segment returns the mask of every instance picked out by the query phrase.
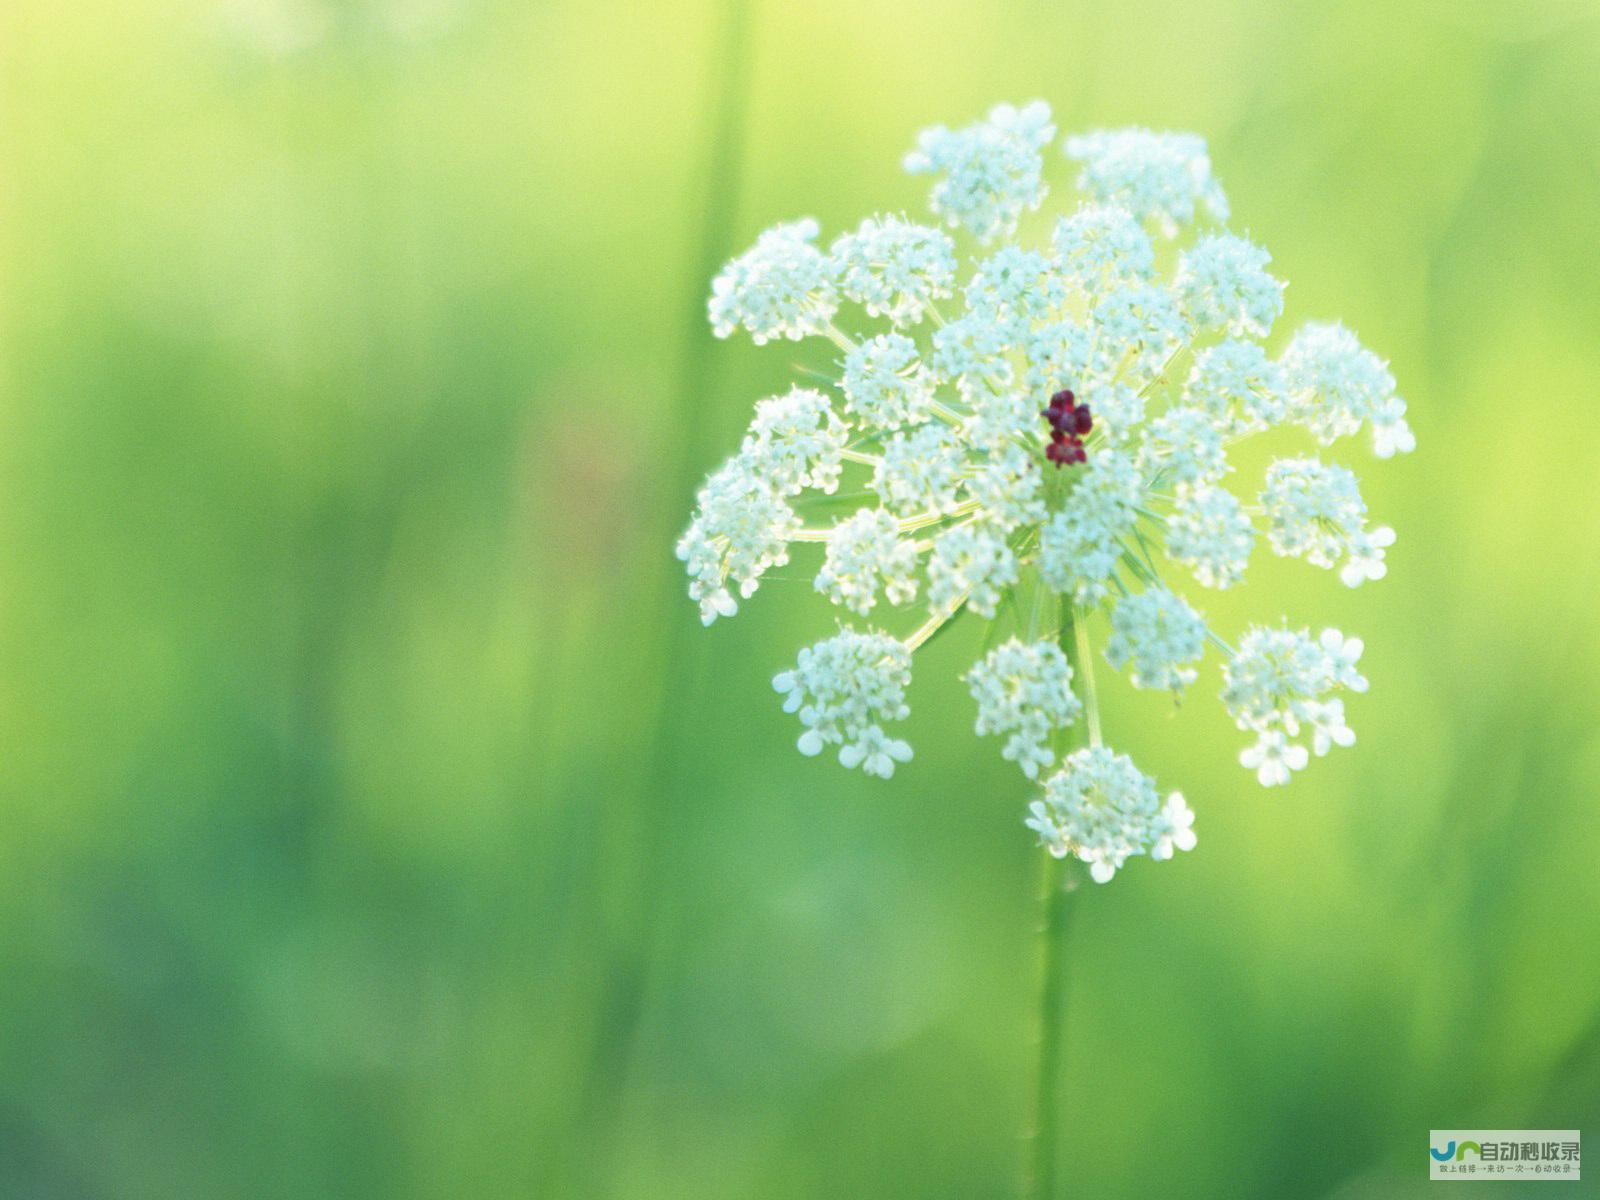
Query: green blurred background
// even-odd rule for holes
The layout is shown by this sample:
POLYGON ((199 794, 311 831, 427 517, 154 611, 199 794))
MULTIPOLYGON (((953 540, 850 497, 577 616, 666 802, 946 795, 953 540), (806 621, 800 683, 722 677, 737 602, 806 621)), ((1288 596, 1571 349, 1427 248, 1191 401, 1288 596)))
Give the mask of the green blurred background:
POLYGON ((806 585, 766 587, 736 620, 701 630, 671 551, 699 478, 733 445, 754 398, 785 387, 802 349, 711 341, 702 302, 714 266, 775 220, 812 213, 830 234, 875 210, 921 212, 926 183, 898 170, 916 128, 1043 96, 1063 130, 1138 122, 1205 133, 1238 219, 1291 282, 1287 322, 1341 317, 1394 362, 1421 448, 1386 465, 1354 452, 1375 515, 1400 530, 1388 580, 1350 593, 1329 575, 1260 555, 1249 587, 1205 602, 1225 633, 1279 612, 1363 634, 1373 691, 1350 706, 1360 743, 1269 794, 1233 762, 1240 741, 1205 686, 1182 711, 1111 682, 1107 734, 1198 810, 1198 852, 1081 894, 1071 935, 1064 1151, 1075 1197, 1377 1197, 1427 1195, 1421 1148, 1430 1127, 1582 1128, 1600 1146, 1600 649, 1594 633, 1600 535, 1600 17, 1593 0, 1065 5, 616 3, 611 0, 6 0, 0 34, 0 1196, 81 1200, 261 1197, 987 1198, 1013 1193, 1031 1066, 1036 862, 1016 770, 971 735, 959 636, 933 645, 912 694, 917 760, 886 785, 798 755, 768 679, 834 619, 806 585))

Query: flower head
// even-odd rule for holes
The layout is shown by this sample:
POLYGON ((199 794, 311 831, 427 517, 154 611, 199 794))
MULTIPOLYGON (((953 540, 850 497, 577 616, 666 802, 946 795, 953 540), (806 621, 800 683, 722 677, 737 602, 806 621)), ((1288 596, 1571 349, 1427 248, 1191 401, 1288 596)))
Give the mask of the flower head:
POLYGON ((990 652, 968 671, 966 678, 979 710, 975 729, 979 735, 994 734, 1008 736, 1001 756, 1016 763, 1030 779, 1055 761, 1049 740, 1054 732, 1075 722, 1083 706, 1071 690, 1073 671, 1064 653, 1052 642, 1024 643, 1014 638, 990 652))
POLYGON ((1204 652, 1206 633, 1205 621, 1186 601, 1162 586, 1119 599, 1111 615, 1112 633, 1106 644, 1106 658, 1118 669, 1131 665, 1130 680, 1137 687, 1179 691, 1196 680, 1198 672, 1188 665, 1198 661, 1204 652))
POLYGON ((1339 631, 1328 629, 1315 642, 1307 632, 1257 627, 1248 632, 1230 661, 1224 665, 1222 701, 1240 729, 1258 735, 1255 743, 1240 753, 1241 764, 1256 771, 1260 782, 1267 786, 1286 784, 1292 772, 1306 767, 1310 757, 1300 740, 1309 731, 1318 757, 1334 745, 1349 746, 1356 740, 1344 721, 1343 702, 1332 695, 1338 688, 1365 692, 1368 682, 1353 668, 1363 649, 1359 639, 1345 639, 1339 631))
POLYGON ((1195 219, 1198 210, 1204 210, 1220 222, 1229 219, 1228 203, 1213 175, 1204 140, 1190 133, 1155 133, 1138 128, 1113 131, 1102 131, 1067 138, 1066 154, 1084 164, 1078 179, 1079 189, 1097 201, 1119 205, 1140 221, 1153 223, 1169 238, 1195 219))
POLYGON ((830 399, 818 390, 795 387, 786 395, 758 402, 755 417, 740 452, 748 468, 782 495, 795 495, 811 487, 829 493, 836 489, 841 468, 841 456, 847 441, 848 427, 834 413, 830 399))
POLYGON ((732 580, 746 599, 755 592, 762 574, 770 567, 786 564, 790 535, 800 526, 793 510, 776 491, 753 471, 750 461, 742 455, 728 462, 708 479, 700 491, 694 519, 677 546, 677 556, 686 563, 691 578, 690 596, 699 602, 703 622, 709 626, 718 616, 732 616, 738 609, 726 585, 732 580))
POLYGON ((882 723, 902 720, 910 713, 903 696, 910 680, 911 655, 900 641, 881 633, 846 631, 800 651, 796 666, 773 677, 773 689, 785 696, 784 711, 798 714, 807 731, 799 740, 799 750, 809 756, 819 754, 826 745, 837 745, 840 764, 850 768, 859 766, 868 774, 889 778, 896 763, 910 762, 912 751, 908 743, 885 734, 882 723))
POLYGON ((1367 422, 1373 431, 1375 453, 1381 458, 1413 450, 1416 442, 1405 420, 1406 404, 1397 394, 1395 381, 1385 362, 1361 345, 1354 334, 1340 324, 1310 323, 1295 334, 1282 359, 1288 382, 1289 414, 1326 445, 1357 432, 1367 422))
POLYGON ((1371 522, 1355 472, 1318 451, 1367 428, 1378 458, 1411 450, 1416 443, 1389 367, 1338 323, 1311 323, 1269 348, 1286 296, 1267 251, 1224 227, 1230 210, 1199 136, 1128 128, 1067 138, 1080 193, 1032 238, 1016 236, 1024 217, 1046 199, 1045 151, 1056 135, 1047 105, 998 106, 976 124, 925 129, 905 165, 933 177, 928 206, 941 226, 873 215, 820 249, 814 220, 774 226, 714 280, 708 314, 718 337, 742 328, 756 341, 804 338, 806 384, 759 401, 738 452, 707 478, 677 552, 705 623, 734 614, 774 568, 804 569, 841 620, 872 620, 809 645, 773 682, 803 726, 799 748, 885 778, 912 757, 909 742, 889 731, 906 717, 912 655, 954 621, 985 621, 987 649, 961 673, 977 706, 975 728, 1042 788, 1026 820, 1052 854, 1079 858, 1103 882, 1136 855, 1162 862, 1195 845, 1193 811, 1101 740, 1095 665, 1124 672, 1132 686, 1183 693, 1197 686, 1208 642, 1221 648, 1221 703, 1247 739, 1237 758, 1264 786, 1282 786, 1314 759, 1353 742, 1345 700, 1366 690, 1360 639, 1276 624, 1250 626, 1232 647, 1182 591, 1186 579, 1219 590, 1244 581, 1258 536, 1277 554, 1336 571, 1350 587, 1384 577, 1394 530, 1371 522), (1259 472, 1235 445, 1266 430, 1299 442, 1259 472))
POLYGON ((936 383, 930 372, 920 364, 917 346, 910 338, 898 333, 887 333, 863 340, 851 349, 844 361, 840 386, 845 398, 846 409, 871 428, 892 429, 902 424, 919 423, 929 416, 936 383))
POLYGON ((1197 329, 1266 336, 1283 308, 1284 285, 1264 270, 1271 259, 1270 253, 1235 235, 1225 233, 1206 237, 1181 255, 1176 284, 1188 320, 1197 329))
POLYGON ((914 598, 917 590, 917 552, 914 544, 899 540, 897 521, 883 509, 861 509, 835 527, 827 545, 825 561, 815 580, 815 589, 835 602, 863 616, 876 605, 880 588, 891 604, 902 604, 914 598))
POLYGON ((1366 525, 1366 508, 1353 473, 1338 464, 1325 464, 1314 458, 1281 459, 1269 468, 1259 502, 1269 521, 1268 538, 1273 550, 1282 556, 1302 557, 1317 566, 1330 568, 1344 561, 1340 579, 1353 588, 1368 579, 1380 579, 1385 573, 1384 550, 1395 542, 1394 530, 1384 525, 1370 531, 1366 525))
POLYGON ((1147 854, 1159 860, 1171 858, 1173 850, 1194 847, 1193 818, 1179 793, 1172 793, 1164 804, 1158 796, 1153 779, 1141 772, 1128 757, 1099 746, 1078 750, 1067 758, 1064 768, 1046 781, 1042 800, 1032 803, 1026 825, 1039 834, 1041 844, 1056 858, 1071 855, 1090 865, 1091 878, 1100 883, 1108 882, 1130 857, 1147 854))
POLYGON ((919 134, 916 148, 905 157, 905 168, 912 173, 936 173, 942 176, 931 192, 930 207, 953 227, 963 227, 983 243, 1013 231, 1022 212, 1039 207, 1045 195, 1042 149, 1055 137, 1049 106, 1037 100, 1020 109, 1005 104, 994 107, 985 120, 954 131, 939 125, 919 134))
POLYGON ((892 217, 865 219, 855 233, 842 235, 832 244, 831 255, 838 280, 838 290, 845 298, 862 305, 869 316, 887 317, 896 328, 918 324, 935 301, 950 296, 957 269, 952 238, 943 231, 892 217))
POLYGON ((812 244, 820 229, 815 221, 808 218, 765 231, 749 251, 729 263, 714 281, 708 310, 715 335, 725 338, 741 325, 758 345, 779 336, 795 340, 822 331, 838 306, 834 264, 812 244))

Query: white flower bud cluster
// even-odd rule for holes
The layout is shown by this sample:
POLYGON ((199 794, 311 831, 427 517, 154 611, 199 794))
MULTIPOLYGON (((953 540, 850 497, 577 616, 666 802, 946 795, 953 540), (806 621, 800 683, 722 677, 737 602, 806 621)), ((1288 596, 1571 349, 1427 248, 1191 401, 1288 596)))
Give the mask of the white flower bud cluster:
POLYGON ((750 251, 729 263, 714 281, 708 311, 715 336, 727 338, 741 325, 758 345, 779 336, 794 340, 823 331, 837 308, 834 262, 811 244, 820 231, 816 221, 808 218, 765 231, 750 251))
POLYGON ((1147 477, 1179 484, 1218 481, 1230 470, 1225 454, 1224 435, 1215 420, 1205 410, 1180 404, 1148 423, 1139 453, 1141 467, 1147 477))
POLYGON ((1130 857, 1146 854, 1158 861, 1170 859, 1175 850, 1190 850, 1197 843, 1192 828, 1194 817, 1179 792, 1172 792, 1163 805, 1152 778, 1139 771, 1130 759, 1103 746, 1080 749, 1068 757, 1062 770, 1046 781, 1042 800, 1032 802, 1026 825, 1039 834, 1041 844, 1055 857, 1073 856, 1090 866, 1091 877, 1098 883, 1108 882, 1130 857))
POLYGON ((765 481, 753 473, 747 460, 736 456, 710 477, 699 492, 695 518, 677 546, 677 557, 686 563, 690 579, 690 597, 699 603, 703 624, 710 625, 719 616, 732 616, 738 609, 726 585, 730 580, 737 585, 741 596, 748 599, 757 589, 761 575, 769 568, 789 562, 789 537, 800 526, 792 508, 765 481))
POLYGON ((1028 778, 1036 778, 1040 770, 1053 764, 1055 757, 1049 743, 1052 733, 1075 722, 1083 707, 1071 689, 1073 670, 1066 656, 1054 642, 1043 641, 1028 643, 1013 638, 991 651, 968 671, 966 679, 977 707, 976 734, 1007 736, 1001 757, 1016 762, 1028 778))
POLYGON ((1337 689, 1366 692, 1367 680, 1354 669, 1364 647, 1360 639, 1344 637, 1338 630, 1326 629, 1316 642, 1306 632, 1256 627, 1246 634, 1232 658, 1224 666, 1222 700, 1240 729, 1257 734, 1257 741, 1240 754, 1240 764, 1254 770, 1263 786, 1285 785, 1293 772, 1304 768, 1310 759, 1305 745, 1296 740, 1309 731, 1316 755, 1323 756, 1333 747, 1353 745, 1355 736, 1345 723, 1343 701, 1330 695, 1337 689))
POLYGON ((1118 206, 1141 222, 1154 222, 1169 239, 1194 220, 1199 207, 1220 223, 1229 217, 1228 202, 1213 175, 1204 139, 1185 133, 1157 133, 1141 129, 1114 130, 1069 137, 1064 145, 1068 156, 1084 164, 1076 186, 1093 200, 1118 206))
POLYGON ((929 207, 952 227, 963 227, 982 243, 1013 232, 1023 211, 1039 208, 1046 193, 1041 151, 1056 135, 1049 107, 1038 100, 1019 110, 1007 104, 993 107, 986 120, 954 131, 940 125, 921 132, 916 147, 903 161, 910 173, 936 173, 943 176, 932 188, 929 207))
POLYGON ((1066 300, 1066 282, 1059 273, 1053 260, 1041 253, 1007 245, 980 263, 965 293, 969 312, 1003 331, 1014 339, 1021 340, 1037 322, 1049 320, 1066 300))
POLYGON ((1231 586, 1243 578, 1255 540, 1254 528, 1240 501, 1230 492, 1219 487, 1179 485, 1167 523, 1166 550, 1169 556, 1188 567, 1203 586, 1221 589, 1231 586))
POLYGON ((1383 459, 1415 449, 1415 439, 1405 419, 1406 404, 1397 394, 1395 381, 1385 362, 1361 345, 1354 334, 1340 324, 1310 323, 1293 337, 1282 358, 1288 376, 1290 417, 1310 430, 1325 446, 1357 432, 1365 421, 1373 430, 1374 454, 1383 459))
POLYGON ((990 523, 971 521, 946 530, 935 539, 928 563, 928 602, 934 613, 952 612, 963 602, 978 615, 994 619, 1006 589, 1018 581, 1018 562, 1003 533, 990 523))
POLYGON ((1128 457, 1108 448, 1089 462, 1086 473, 1073 490, 1070 503, 1055 513, 1041 529, 1038 564, 1043 580, 1057 592, 1070 595, 1076 604, 1089 609, 1097 605, 1110 593, 1112 577, 1127 548, 1124 538, 1133 530, 1137 518, 1136 507, 1142 493, 1142 480, 1136 466, 1128 457))
POLYGON ((1141 224, 1127 209, 1114 205, 1085 205, 1071 216, 1060 219, 1055 227, 1053 241, 1061 271, 1087 294, 1094 295, 1110 285, 1127 282, 1141 282, 1150 278, 1154 270, 1154 245, 1141 224))
POLYGON ((929 417, 935 382, 930 374, 920 363, 916 345, 910 338, 898 333, 877 335, 860 343, 845 357, 840 383, 847 411, 859 417, 868 427, 891 430, 902 424, 923 421, 929 417))
POLYGON ((756 414, 740 452, 750 472, 767 481, 778 492, 789 497, 812 487, 829 494, 836 490, 841 469, 841 456, 848 439, 848 427, 834 412, 830 399, 819 391, 795 387, 786 395, 758 402, 756 414))
POLYGON ((1279 459, 1268 470, 1260 502, 1269 523, 1268 540, 1274 551, 1284 557, 1302 557, 1317 567, 1330 568, 1345 560, 1339 576, 1348 587, 1384 577, 1386 570, 1384 551, 1396 541, 1394 531, 1385 525, 1369 530, 1366 526, 1366 508, 1354 474, 1339 464, 1325 464, 1314 458, 1279 459))
POLYGON ((795 667, 774 677, 773 689, 785 696, 784 711, 797 714, 806 731, 797 744, 803 755, 816 756, 827 745, 837 745, 839 762, 847 768, 861 767, 866 774, 889 778, 896 764, 910 761, 913 751, 906 741, 890 737, 882 728, 883 723, 902 720, 910 714, 903 696, 910 680, 910 653, 899 640, 879 632, 846 631, 801 650, 795 667))
POLYGON ((943 423, 932 421, 913 429, 896 433, 889 438, 874 473, 872 485, 886 507, 901 517, 927 512, 951 512, 961 505, 960 485, 966 473, 967 458, 955 432, 943 423))
POLYGON ((1106 659, 1119 670, 1131 665, 1130 680, 1135 687, 1172 690, 1175 694, 1196 680, 1198 672, 1187 664, 1199 661, 1203 654, 1207 630, 1202 616, 1180 597, 1162 586, 1119 599, 1111 615, 1112 632, 1106 644, 1106 659))
POLYGON ((1282 784, 1313 757, 1352 740, 1339 691, 1363 691, 1358 640, 1255 626, 1233 650, 1176 589, 1182 576, 1219 590, 1244 580, 1259 531, 1275 553, 1336 570, 1349 586, 1383 577, 1394 531, 1371 523, 1354 472, 1314 452, 1367 428, 1379 458, 1416 445, 1389 366, 1340 324, 1314 323, 1277 335, 1286 293, 1266 250, 1226 229, 1230 209, 1200 137, 1138 129, 1089 133, 1064 142, 1078 169, 1078 195, 1033 238, 1016 236, 1023 217, 1045 200, 1045 152, 1056 136, 1048 105, 998 106, 976 124, 923 131, 905 165, 933 177, 929 206, 944 229, 897 215, 871 216, 820 249, 818 223, 806 219, 771 228, 715 278, 707 311, 717 337, 743 329, 757 342, 804 339, 806 384, 760 401, 737 454, 707 479, 677 551, 704 623, 734 614, 771 570, 795 561, 846 619, 871 618, 871 631, 845 630, 808 648, 774 683, 802 722, 807 755, 835 745, 843 764, 887 777, 911 750, 884 727, 904 718, 912 652, 969 612, 988 624, 989 652, 967 671, 980 733, 1002 737, 1002 754, 1035 778, 1056 762, 1053 741, 1086 710, 1089 741, 1047 782, 1028 822, 1054 854, 1079 857, 1103 881, 1135 854, 1162 860, 1194 845, 1193 816, 1178 794, 1161 803, 1150 778, 1102 745, 1094 667, 1108 663, 1138 687, 1183 692, 1196 686, 1208 640, 1225 648, 1221 700, 1253 740, 1240 759, 1266 785, 1282 784), (1299 441, 1259 476, 1229 460, 1236 442, 1271 430, 1299 441))
POLYGON ((1271 259, 1269 252, 1233 234, 1220 234, 1201 239, 1194 248, 1181 254, 1175 286, 1190 324, 1201 330, 1222 330, 1234 335, 1250 334, 1265 338, 1283 309, 1284 284, 1264 270, 1271 259))
POLYGON ((1264 348, 1257 342, 1229 339, 1200 352, 1186 382, 1182 397, 1184 405, 1207 412, 1225 437, 1235 438, 1264 429, 1282 420, 1287 402, 1285 373, 1281 365, 1267 358, 1264 348))
POLYGON ((894 217, 865 219, 855 233, 840 236, 830 249, 838 274, 838 289, 844 297, 863 306, 870 317, 884 316, 897 328, 919 324, 934 301, 951 296, 957 268, 953 241, 946 233, 894 217))
POLYGON ((1014 369, 1009 356, 1014 344, 1014 333, 1007 326, 989 320, 978 314, 970 313, 948 323, 933 335, 931 365, 938 378, 954 381, 964 401, 975 406, 983 402, 987 391, 1005 389, 1014 379, 1014 369))
POLYGON ((1190 329, 1171 290, 1158 284, 1131 283, 1122 285, 1107 292, 1094 307, 1092 317, 1098 334, 1102 341, 1123 349, 1140 366, 1152 371, 1159 370, 1189 337, 1190 329))
POLYGON ((915 544, 898 539, 898 521, 883 509, 861 509, 835 527, 828 542, 824 563, 815 580, 815 590, 861 616, 869 612, 877 602, 880 587, 891 605, 905 604, 915 597, 918 585, 915 573, 918 558, 915 544))

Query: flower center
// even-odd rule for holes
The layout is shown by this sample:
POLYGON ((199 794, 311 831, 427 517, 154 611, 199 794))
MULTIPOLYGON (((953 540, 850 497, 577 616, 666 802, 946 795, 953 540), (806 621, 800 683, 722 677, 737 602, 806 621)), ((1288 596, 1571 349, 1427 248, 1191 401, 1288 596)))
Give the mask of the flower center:
POLYGON ((1072 390, 1063 390, 1054 394, 1042 414, 1051 425, 1051 439, 1046 451, 1046 458, 1058 466, 1086 462, 1086 456, 1082 438, 1092 429, 1092 418, 1087 403, 1077 404, 1072 390))

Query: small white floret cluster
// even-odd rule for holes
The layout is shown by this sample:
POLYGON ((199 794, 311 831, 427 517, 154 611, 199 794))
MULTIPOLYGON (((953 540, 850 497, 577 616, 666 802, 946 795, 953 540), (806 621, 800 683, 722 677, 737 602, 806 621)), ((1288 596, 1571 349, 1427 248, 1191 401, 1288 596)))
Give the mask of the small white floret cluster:
POLYGON ((1138 770, 1129 758, 1099 745, 1074 751, 1063 770, 1045 782, 1043 799, 1033 802, 1025 825, 1039 833, 1041 843, 1057 858, 1071 854, 1088 864, 1095 882, 1108 882, 1129 857, 1146 854, 1158 862, 1171 858, 1175 849, 1190 850, 1195 844, 1194 815, 1177 791, 1161 803, 1153 779, 1138 770))
POLYGON ((912 757, 910 744, 885 730, 904 718, 913 652, 967 612, 989 623, 988 648, 964 674, 976 707, 976 733, 1000 739, 1001 755, 1043 786, 1026 822, 1052 854, 1079 858, 1101 882, 1138 854, 1161 860, 1194 846, 1193 812, 1100 739, 1093 646, 1136 687, 1182 693, 1196 684, 1208 648, 1221 650, 1222 703, 1251 741, 1238 756, 1265 786, 1284 784, 1314 756, 1353 742, 1340 693, 1365 691, 1359 639, 1276 626, 1251 627, 1232 648, 1178 588, 1181 575, 1210 590, 1241 583, 1257 545, 1337 573, 1351 587, 1383 577, 1394 530, 1371 522, 1354 472, 1321 456, 1324 449, 1366 430, 1378 458, 1411 451, 1416 443, 1389 367, 1342 325, 1311 322, 1274 346, 1286 292, 1266 250, 1226 227, 1231 212, 1203 141, 1195 135, 1119 129, 1066 138, 1063 150, 1076 165, 1079 202, 1053 221, 1036 215, 1047 195, 1046 152, 1057 136, 1048 105, 999 106, 978 123, 924 130, 904 165, 931 178, 932 223, 875 215, 826 243, 813 219, 772 227, 715 279, 707 311, 717 337, 744 331, 756 342, 811 339, 829 350, 807 368, 821 380, 760 401, 737 454, 708 477, 678 551, 705 624, 734 614, 769 572, 799 559, 841 616, 874 622, 818 641, 773 682, 804 727, 799 748, 885 778, 912 757), (1241 487, 1229 452, 1242 438, 1279 428, 1297 429, 1302 448, 1271 463, 1257 487, 1241 487))

